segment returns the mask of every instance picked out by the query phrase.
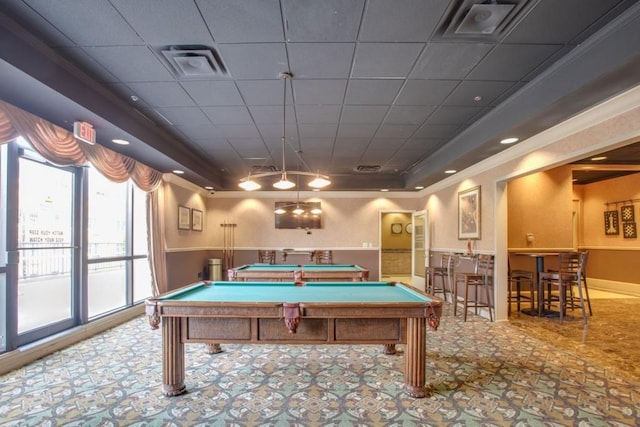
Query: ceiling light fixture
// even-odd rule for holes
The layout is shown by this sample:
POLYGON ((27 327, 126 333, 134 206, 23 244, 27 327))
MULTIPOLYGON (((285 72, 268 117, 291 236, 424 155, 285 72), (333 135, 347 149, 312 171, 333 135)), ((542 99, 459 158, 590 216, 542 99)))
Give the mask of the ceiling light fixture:
POLYGON ((252 175, 250 173, 248 177, 241 179, 239 186, 246 191, 258 190, 261 186, 255 179, 269 176, 280 175, 280 180, 274 183, 273 187, 277 189, 284 190, 290 189, 297 186, 294 182, 288 179, 288 175, 302 175, 315 177, 308 183, 308 186, 317 189, 323 188, 331 184, 331 182, 328 176, 317 173, 298 171, 287 171, 285 158, 286 142, 286 103, 287 81, 294 77, 290 72, 281 72, 278 77, 284 81, 283 112, 282 160, 282 170, 279 172, 268 172, 252 175))
POLYGON ((509 137, 511 138, 506 138, 501 140, 500 143, 503 144, 511 144, 519 141, 519 138, 515 137, 509 137))

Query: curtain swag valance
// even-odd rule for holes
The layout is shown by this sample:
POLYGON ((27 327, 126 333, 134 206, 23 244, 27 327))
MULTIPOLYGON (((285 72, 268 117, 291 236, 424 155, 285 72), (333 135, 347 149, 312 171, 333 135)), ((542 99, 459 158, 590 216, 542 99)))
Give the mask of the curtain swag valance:
POLYGON ((162 173, 123 155, 97 144, 93 145, 87 144, 77 140, 72 133, 34 115, 0 100, 0 144, 5 144, 21 136, 31 145, 36 152, 52 163, 61 166, 81 166, 90 163, 107 178, 115 182, 124 182, 130 179, 142 190, 148 192, 155 190, 162 182, 162 173))

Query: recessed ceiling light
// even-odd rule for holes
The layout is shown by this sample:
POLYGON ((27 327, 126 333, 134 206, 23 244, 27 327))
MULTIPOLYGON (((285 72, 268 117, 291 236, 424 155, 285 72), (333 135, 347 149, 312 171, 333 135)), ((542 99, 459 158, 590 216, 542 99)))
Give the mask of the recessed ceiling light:
POLYGON ((418 190, 424 189, 424 186, 418 186, 414 187, 417 191, 418 190))
POLYGON ((117 139, 112 139, 112 142, 119 145, 128 145, 131 143, 128 141, 123 139, 119 139, 115 138, 117 139))
POLYGON ((482 100, 482 96, 478 96, 480 95, 476 96, 475 95, 474 100, 476 102, 478 102, 482 100))
POLYGON ((607 157, 605 156, 596 156, 598 157, 593 157, 589 160, 594 161, 599 161, 607 159, 607 157))
POLYGON ((516 137, 509 137, 511 138, 506 138, 501 140, 500 143, 503 144, 511 144, 516 142, 520 139, 516 137))
POLYGON ((453 174, 457 172, 457 170, 451 169, 449 170, 445 170, 445 172, 443 173, 448 174, 453 174))
POLYGON ((379 191, 383 192, 387 192, 390 190, 386 189, 382 189, 379 191))
POLYGON ((178 175, 184 174, 184 171, 180 170, 173 170, 174 175, 175 174, 179 174, 178 175))
POLYGON ((211 190, 214 188, 211 186, 205 186, 204 188, 207 190, 211 190))

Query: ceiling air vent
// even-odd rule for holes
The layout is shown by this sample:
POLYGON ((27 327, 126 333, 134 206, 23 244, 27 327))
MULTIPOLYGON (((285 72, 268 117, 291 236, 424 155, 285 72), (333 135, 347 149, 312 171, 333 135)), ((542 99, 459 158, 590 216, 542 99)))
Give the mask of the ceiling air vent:
POLYGON ((356 169, 357 172, 364 173, 378 173, 382 166, 378 165, 358 165, 356 169))
POLYGON ((228 77, 228 72, 216 50, 205 46, 171 46, 161 51, 162 54, 172 67, 178 78, 224 77, 228 77))
POLYGON ((253 174, 264 173, 273 172, 277 172, 279 169, 274 165, 253 165, 252 168, 251 173, 253 174))
POLYGON ((496 41, 519 22, 526 9, 531 7, 531 1, 527 0, 453 0, 445 18, 441 23, 437 35, 441 40, 475 40, 496 41))

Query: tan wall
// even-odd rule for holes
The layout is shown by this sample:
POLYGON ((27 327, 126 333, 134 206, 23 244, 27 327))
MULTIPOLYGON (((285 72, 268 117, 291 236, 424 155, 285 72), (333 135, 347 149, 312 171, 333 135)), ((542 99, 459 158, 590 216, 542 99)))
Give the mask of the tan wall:
POLYGON ((540 249, 571 248, 573 244, 572 227, 572 197, 573 191, 571 167, 565 166, 533 174, 509 182, 507 187, 508 209, 508 247, 514 249, 540 249), (527 233, 533 234, 533 242, 527 242, 527 233))
POLYGON ((385 213, 382 215, 381 232, 382 243, 381 245, 383 249, 411 249, 411 234, 407 233, 406 227, 412 220, 411 212, 394 212, 392 213, 385 213), (402 228, 401 233, 395 235, 391 230, 392 224, 400 224, 402 228))

